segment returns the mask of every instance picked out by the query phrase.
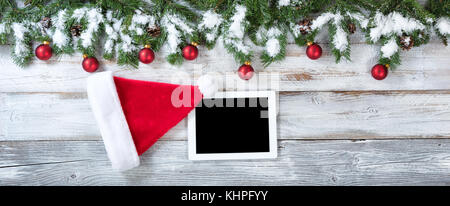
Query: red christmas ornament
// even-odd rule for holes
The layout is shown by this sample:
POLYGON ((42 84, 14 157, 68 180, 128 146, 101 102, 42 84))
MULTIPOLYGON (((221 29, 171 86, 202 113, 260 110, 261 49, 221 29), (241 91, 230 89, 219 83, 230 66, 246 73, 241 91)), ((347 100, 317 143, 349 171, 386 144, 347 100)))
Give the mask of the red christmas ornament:
POLYGON ((83 69, 87 72, 94 72, 98 69, 99 65, 99 64, 98 60, 94 57, 89 57, 85 54, 84 56, 83 54, 84 61, 83 59, 82 65, 83 69))
POLYGON ((150 45, 145 45, 143 49, 139 51, 139 58, 140 62, 145 63, 143 64, 148 64, 152 62, 155 58, 155 55, 153 51, 150 47, 150 45))
POLYGON ((307 43, 308 46, 306 50, 306 53, 309 58, 313 60, 315 60, 321 57, 322 53, 322 47, 321 49, 320 45, 310 42, 307 43))
POLYGON ((385 79, 388 74, 388 70, 389 66, 388 64, 384 65, 380 64, 374 65, 371 71, 372 77, 377 80, 381 80, 385 79))
POLYGON ((197 58, 198 54, 198 50, 197 46, 198 44, 194 42, 190 43, 192 44, 187 45, 182 49, 182 53, 183 57, 187 60, 193 60, 197 58))
POLYGON ((44 41, 43 44, 39 45, 35 50, 35 54, 38 59, 43 60, 47 60, 51 58, 52 54, 52 48, 50 46, 48 41, 44 41))
POLYGON ((238 72, 239 77, 244 80, 248 80, 251 79, 254 74, 254 70, 252 66, 251 67, 250 62, 246 61, 243 65, 239 67, 238 72))

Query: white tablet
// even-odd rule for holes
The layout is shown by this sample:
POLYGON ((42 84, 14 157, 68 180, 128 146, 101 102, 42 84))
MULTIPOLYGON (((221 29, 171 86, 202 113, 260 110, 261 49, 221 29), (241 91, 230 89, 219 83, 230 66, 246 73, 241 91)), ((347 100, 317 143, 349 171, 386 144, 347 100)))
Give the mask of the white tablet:
POLYGON ((274 91, 244 91, 240 92, 222 92, 218 93, 212 98, 204 98, 200 104, 188 115, 188 154, 190 160, 208 160, 231 159, 244 159, 277 158, 277 112, 276 95, 274 91))

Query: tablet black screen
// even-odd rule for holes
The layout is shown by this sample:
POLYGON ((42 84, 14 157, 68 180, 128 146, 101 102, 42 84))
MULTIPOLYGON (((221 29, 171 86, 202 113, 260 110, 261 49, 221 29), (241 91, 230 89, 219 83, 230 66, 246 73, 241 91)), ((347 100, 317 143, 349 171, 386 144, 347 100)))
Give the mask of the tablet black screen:
POLYGON ((196 114, 196 146, 198 154, 259 152, 269 152, 269 130, 268 107, 267 105, 268 101, 268 97, 262 97, 258 98, 236 98, 204 99, 195 110, 196 114))

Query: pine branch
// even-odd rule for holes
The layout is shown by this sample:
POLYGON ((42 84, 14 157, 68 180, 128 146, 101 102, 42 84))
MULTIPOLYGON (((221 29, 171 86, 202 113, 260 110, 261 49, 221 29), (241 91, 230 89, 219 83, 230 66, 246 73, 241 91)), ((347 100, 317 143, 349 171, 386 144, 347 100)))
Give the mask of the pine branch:
POLYGON ((24 8, 18 8, 14 0, 0 0, 0 44, 12 44, 12 57, 18 65, 25 66, 32 58, 33 54, 31 46, 33 42, 50 41, 55 54, 71 54, 77 51, 93 56, 103 49, 103 58, 116 60, 121 65, 138 66, 137 52, 148 43, 155 52, 164 47, 168 52, 167 59, 171 64, 182 64, 181 48, 192 41, 205 45, 209 49, 213 48, 218 40, 223 41, 225 48, 240 63, 252 60, 254 49, 244 41, 249 37, 255 45, 265 47, 260 57, 265 67, 284 58, 288 34, 288 30, 294 37, 296 44, 303 47, 309 41, 313 41, 320 30, 327 27, 331 51, 337 62, 343 59, 350 60, 350 49, 349 37, 353 32, 349 28, 354 26, 367 35, 368 43, 382 45, 382 54, 379 61, 394 66, 400 63, 400 37, 408 37, 414 42, 413 46, 419 46, 428 43, 433 28, 445 44, 450 36, 450 0, 429 0, 425 8, 415 0, 388 0, 384 1, 370 0, 242 0, 238 1, 228 0, 152 0, 148 1, 138 0, 26 0, 24 8), (149 35, 148 28, 159 28, 158 35, 149 35), (312 25, 300 25, 304 19, 311 19, 312 25), (44 21, 50 20, 51 24, 48 28, 43 26, 44 21), (269 33, 275 29, 282 32, 275 35, 269 33), (408 27, 401 24, 407 21, 408 27))

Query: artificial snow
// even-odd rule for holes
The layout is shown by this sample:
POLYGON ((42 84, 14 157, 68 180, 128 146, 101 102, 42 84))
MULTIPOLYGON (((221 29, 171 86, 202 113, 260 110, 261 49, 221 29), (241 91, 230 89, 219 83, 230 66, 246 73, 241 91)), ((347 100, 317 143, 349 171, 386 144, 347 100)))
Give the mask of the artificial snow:
POLYGON ((221 16, 213 11, 211 10, 207 11, 203 14, 202 22, 198 26, 202 29, 212 29, 217 27, 221 24, 223 20, 221 16))
POLYGON ((324 13, 318 17, 312 22, 311 29, 313 30, 318 29, 322 27, 327 23, 333 18, 335 17, 335 15, 331 13, 327 12, 328 13, 324 13))
POLYGON ((185 22, 188 22, 184 19, 181 19, 180 17, 173 15, 167 15, 166 18, 175 25, 183 32, 188 35, 192 34, 194 30, 185 22))
POLYGON ((424 30, 425 26, 422 23, 415 19, 405 17, 397 12, 393 12, 385 16, 381 12, 377 12, 374 18, 373 24, 376 25, 375 27, 370 29, 370 37, 373 42, 378 41, 383 35, 388 36, 393 34, 397 35, 401 35, 403 33, 410 33, 416 30, 424 30))
POLYGON ((216 38, 218 34, 218 30, 220 26, 223 21, 223 18, 218 14, 213 11, 209 10, 203 14, 202 22, 199 25, 199 31, 207 33, 206 34, 206 40, 210 42, 214 41, 216 38))
POLYGON ((234 14, 231 18, 231 23, 228 29, 228 31, 223 40, 225 44, 232 45, 236 50, 245 54, 249 54, 249 47, 243 44, 244 32, 245 26, 243 25, 247 22, 245 22, 245 17, 247 9, 244 6, 240 5, 236 5, 236 10, 234 14))
POLYGON ((437 30, 443 35, 450 35, 450 18, 446 17, 442 17, 437 21, 436 26, 437 30))
POLYGON ((114 18, 112 16, 112 11, 108 11, 106 15, 106 20, 109 21, 104 24, 105 28, 106 37, 107 37, 104 47, 105 53, 108 54, 112 53, 112 52, 114 48, 114 43, 118 40, 122 23, 123 19, 118 20, 120 19, 114 18))
POLYGON ((87 11, 87 8, 83 8, 85 7, 81 8, 75 9, 72 15, 72 17, 76 19, 76 21, 78 21, 79 22, 85 15, 87 11))
POLYGON ((26 44, 24 42, 25 34, 27 30, 24 25, 25 24, 19 23, 13 23, 12 26, 12 31, 13 29, 15 39, 15 43, 14 54, 19 57, 24 55, 24 52, 26 56, 26 54, 28 51, 26 44))
POLYGON ((98 31, 100 25, 103 21, 103 15, 102 15, 100 10, 96 9, 90 9, 86 14, 86 18, 89 20, 87 25, 87 29, 81 33, 80 37, 82 46, 85 48, 92 46, 92 41, 94 37, 94 33, 98 31))
POLYGON ((277 28, 274 27, 270 28, 267 32, 267 36, 280 36, 282 34, 280 30, 277 28))
POLYGON ((25 35, 26 29, 23 24, 19 23, 13 23, 12 25, 12 29, 14 32, 14 36, 16 40, 23 40, 25 35))
POLYGON ((148 15, 142 14, 142 12, 138 10, 136 10, 135 13, 132 18, 131 23, 128 29, 131 31, 135 31, 137 35, 143 35, 144 33, 144 29, 143 31, 142 27, 146 27, 148 25, 152 26, 155 25, 156 19, 155 21, 155 17, 148 15))
POLYGON ((279 0, 278 3, 278 5, 279 7, 288 6, 290 5, 290 0, 279 0))
POLYGON ((272 38, 267 41, 265 49, 267 53, 270 57, 274 57, 278 55, 280 51, 280 45, 279 40, 275 38, 272 38))
POLYGON ((260 26, 255 34, 256 40, 259 43, 261 43, 264 39, 267 33, 267 31, 264 26, 260 26))
POLYGON ((280 52, 280 43, 278 39, 277 38, 282 34, 280 30, 278 28, 274 27, 271 27, 267 32, 268 39, 265 45, 265 50, 270 57, 274 57, 278 55, 280 52))
POLYGON ((166 46, 168 49, 169 54, 176 53, 178 48, 178 44, 181 42, 180 37, 180 33, 172 23, 166 22, 165 23, 166 30, 168 34, 167 38, 167 42, 166 46))
POLYGON ((132 38, 128 35, 121 32, 121 40, 122 40, 120 49, 124 52, 131 52, 133 51, 135 47, 132 44, 132 38))
POLYGON ((244 36, 244 29, 245 29, 243 20, 244 21, 247 9, 243 6, 241 5, 237 5, 236 7, 236 11, 232 17, 231 20, 232 22, 229 28, 230 37, 232 37, 242 39, 244 36))
POLYGON ((381 47, 382 56, 385 58, 389 58, 397 52, 399 48, 396 42, 395 38, 391 38, 388 42, 381 47))
POLYGON ((245 54, 249 54, 249 52, 250 48, 241 41, 237 41, 232 39, 226 38, 224 38, 224 43, 226 44, 233 45, 234 48, 240 52, 244 53, 245 54))
POLYGON ((206 34, 206 40, 211 42, 215 40, 213 39, 215 39, 217 35, 217 31, 209 33, 206 34))
POLYGON ((339 50, 340 52, 344 52, 347 48, 349 43, 348 44, 348 39, 347 34, 342 28, 341 22, 343 18, 340 14, 336 14, 335 16, 334 14, 334 24, 336 28, 336 32, 334 37, 333 38, 333 42, 332 42, 335 48, 339 50))
POLYGON ((62 10, 58 12, 55 23, 55 31, 52 37, 53 41, 53 44, 60 48, 61 48, 65 45, 66 45, 69 40, 69 37, 65 34, 64 29, 65 31, 65 25, 66 21, 65 17, 66 13, 66 10, 62 10))
POLYGON ((167 32, 167 42, 164 46, 170 54, 172 54, 177 53, 178 49, 178 46, 181 42, 181 34, 177 27, 186 35, 191 35, 194 30, 187 24, 185 23, 186 21, 177 16, 169 14, 168 14, 163 17, 162 21, 161 21, 167 32))
POLYGON ((289 26, 294 37, 298 37, 301 33, 300 32, 300 27, 301 29, 300 25, 292 23, 290 23, 290 26, 289 26))
MULTIPOLYGON (((340 52, 344 52, 348 47, 349 44, 347 34, 342 27, 342 22, 344 18, 339 12, 335 14, 328 12, 321 15, 312 22, 311 29, 314 30, 322 28, 323 26, 332 20, 332 24, 334 25, 336 29, 336 33, 333 37, 333 41, 332 42, 335 48, 339 50, 340 52)), ((357 18, 361 21, 363 21, 363 17, 355 14, 354 13, 352 18, 357 18)), ((348 16, 351 13, 347 13, 348 16)))
POLYGON ((5 23, 0 23, 0 34, 5 33, 6 32, 6 28, 5 23))
POLYGON ((347 12, 347 16, 348 16, 353 19, 357 21, 363 29, 367 28, 369 21, 370 20, 366 18, 360 13, 355 13, 347 12))

